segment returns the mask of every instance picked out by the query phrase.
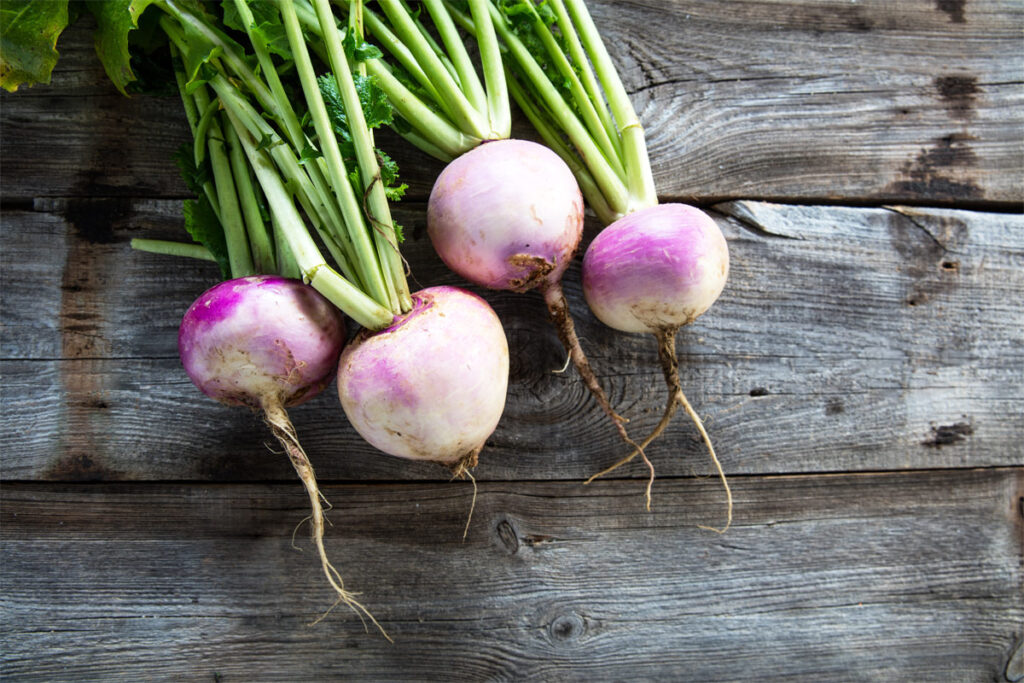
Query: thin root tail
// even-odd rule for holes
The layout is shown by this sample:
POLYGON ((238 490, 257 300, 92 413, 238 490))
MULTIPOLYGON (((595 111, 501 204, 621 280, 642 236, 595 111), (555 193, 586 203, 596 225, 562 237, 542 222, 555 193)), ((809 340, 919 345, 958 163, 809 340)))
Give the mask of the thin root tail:
POLYGON ((582 348, 575 330, 575 325, 567 304, 561 285, 557 283, 544 283, 540 288, 547 306, 550 319, 556 330, 563 345, 568 352, 571 361, 591 394, 612 422, 621 439, 641 455, 647 461, 642 445, 638 444, 629 437, 625 427, 629 420, 616 413, 598 380, 582 348))
POLYGON ((275 437, 284 449, 295 470, 306 489, 310 501, 311 513, 308 518, 311 528, 311 535, 318 552, 323 572, 337 596, 335 603, 310 624, 315 625, 321 621, 339 604, 344 604, 355 612, 363 622, 364 628, 368 630, 367 619, 379 629, 382 634, 389 642, 394 642, 373 615, 355 598, 357 594, 345 589, 343 578, 327 557, 323 539, 325 524, 325 518, 323 504, 324 498, 318 487, 312 466, 299 441, 294 428, 286 412, 279 402, 269 402, 263 406, 265 420, 275 437))
POLYGON ((725 474, 701 419, 689 402, 682 390, 678 372, 678 361, 675 348, 675 340, 676 328, 667 328, 656 333, 662 369, 669 393, 664 412, 660 421, 642 443, 628 455, 609 467, 587 479, 584 483, 589 484, 595 479, 609 473, 633 460, 637 455, 641 455, 650 470, 650 476, 645 490, 646 508, 650 511, 651 499, 651 491, 654 478, 654 469, 643 450, 662 434, 673 418, 679 406, 682 406, 697 428, 708 451, 725 490, 727 506, 727 522, 723 528, 710 527, 701 525, 700 528, 723 533, 731 526, 733 514, 733 503, 731 491, 725 474))
POLYGON ((689 402, 682 389, 678 371, 678 362, 675 345, 676 328, 669 328, 660 331, 655 335, 658 341, 659 354, 664 376, 670 395, 669 402, 662 420, 648 439, 652 439, 661 434, 674 414, 677 405, 681 405, 692 421, 700 434, 723 485, 726 494, 727 510, 727 520, 725 526, 721 529, 701 525, 700 528, 711 530, 723 534, 731 525, 733 514, 733 503, 731 491, 725 474, 701 419, 689 402))
POLYGON ((463 542, 466 540, 476 503, 478 491, 477 483, 471 471, 478 463, 478 457, 484 445, 482 444, 467 454, 457 462, 449 467, 452 473, 452 479, 457 479, 467 478, 471 481, 473 488, 473 493, 469 512, 466 521, 462 538, 463 542))

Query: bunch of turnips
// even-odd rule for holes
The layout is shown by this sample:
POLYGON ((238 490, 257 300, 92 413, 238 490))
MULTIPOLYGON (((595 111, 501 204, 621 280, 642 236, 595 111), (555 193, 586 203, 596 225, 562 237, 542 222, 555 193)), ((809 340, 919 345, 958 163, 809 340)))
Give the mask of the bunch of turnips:
MULTIPOLYGON (((708 434, 682 392, 675 350, 675 333, 707 310, 724 289, 729 263, 727 244, 714 220, 694 206, 659 204, 640 122, 583 0, 427 0, 414 12, 403 0, 380 0, 371 8, 356 0, 111 0, 83 6, 96 17, 96 49, 111 80, 122 92, 161 77, 178 91, 194 139, 176 159, 195 197, 184 204, 189 242, 134 240, 137 249, 217 261, 223 277, 188 308, 180 325, 179 350, 186 373, 201 391, 219 402, 259 412, 307 488, 313 537, 323 570, 338 599, 377 623, 348 590, 324 550, 323 497, 287 412, 336 382, 341 411, 358 433, 377 449, 392 456, 440 463, 457 475, 468 475, 502 416, 508 384, 509 348, 499 319, 484 298, 450 285, 409 291, 400 227, 389 210, 405 191, 393 159, 375 145, 374 129, 386 126, 423 151, 448 163, 434 183, 427 210, 427 233, 440 258, 457 274, 481 288, 539 293, 579 375, 630 451, 598 477, 638 455, 654 470, 645 452, 681 405, 694 420, 725 483, 708 434), (582 256, 583 290, 592 313, 612 329, 655 335, 669 392, 664 415, 651 434, 635 442, 611 404, 581 346, 561 282, 580 245, 587 206, 605 226, 582 256), (511 139, 510 95, 537 132, 539 142, 511 139), (346 316, 358 330, 346 342, 346 316)), ((0 84, 7 89, 48 80, 60 32, 69 20, 69 1, 7 0, 0 84)))

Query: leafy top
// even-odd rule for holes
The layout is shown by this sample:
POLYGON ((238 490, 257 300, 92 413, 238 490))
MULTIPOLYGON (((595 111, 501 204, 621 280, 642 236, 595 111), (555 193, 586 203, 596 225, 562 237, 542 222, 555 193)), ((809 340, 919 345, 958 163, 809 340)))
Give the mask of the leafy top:
POLYGON ((0 86, 12 93, 22 84, 49 83, 53 69, 59 56, 56 47, 57 40, 68 24, 68 1, 42 2, 27 0, 5 0, 0 6, 0 86))

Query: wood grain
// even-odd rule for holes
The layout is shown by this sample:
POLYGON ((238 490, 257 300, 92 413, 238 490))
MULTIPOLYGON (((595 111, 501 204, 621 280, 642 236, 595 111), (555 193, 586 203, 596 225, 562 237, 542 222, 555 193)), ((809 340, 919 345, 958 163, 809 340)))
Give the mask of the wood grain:
MULTIPOLYGON (((616 3, 605 0, 589 3, 648 135, 657 184, 662 196, 708 202, 730 198, 870 203, 890 202, 1019 207, 1024 198, 1024 55, 1020 48, 1024 6, 1010 0, 983 3, 867 0, 733 1, 727 7, 695 0, 616 3)), ((134 196, 181 197, 186 191, 169 158, 189 134, 175 98, 120 96, 107 81, 94 56, 86 22, 67 30, 60 43, 61 58, 52 84, 2 95, 4 198, 134 196)), ((424 198, 441 166, 386 135, 382 143, 400 162, 414 197, 424 198)))
MULTIPOLYGON (((1024 4, 1010 0, 823 0, 641 0, 590 4, 646 128, 660 194, 708 206, 728 238, 733 265, 727 290, 711 312, 678 336, 685 388, 707 423, 735 494, 735 525, 723 536, 697 529, 724 521, 724 494, 691 425, 679 418, 650 452, 659 472, 650 513, 642 505, 644 468, 636 464, 587 487, 579 481, 623 455, 619 442, 572 372, 555 374, 566 360, 538 297, 480 291, 503 319, 513 353, 507 410, 476 469, 480 492, 467 541, 461 540, 473 488, 437 468, 379 456, 343 421, 332 388, 292 414, 333 508, 326 545, 345 577, 397 641, 392 646, 341 610, 311 628, 331 599, 301 524, 308 504, 287 460, 272 451, 257 417, 209 402, 184 377, 174 348, 178 321, 190 301, 219 278, 214 266, 131 252, 131 237, 182 239, 180 200, 187 193, 169 158, 188 135, 176 98, 117 95, 95 59, 86 23, 68 29, 54 83, 0 96, 0 678, 13 681, 576 680, 1023 681, 1024 677, 1024 219, 1024 4)), ((664 402, 652 338, 614 333, 596 321, 583 304, 578 259, 565 283, 583 342, 615 404, 640 434, 655 424, 664 402)), ((413 285, 463 284, 440 264, 424 235, 424 200, 441 165, 383 135, 412 187, 396 216, 406 226, 413 285)))
MULTIPOLYGON (((1018 238, 1024 223, 1020 215, 899 207, 870 209, 735 202, 716 206, 715 213, 729 241, 732 260, 729 286, 712 311, 678 336, 686 391, 706 420, 727 473, 821 472, 1021 464, 1024 438, 1024 311, 1019 294, 1024 285, 1024 251, 1018 238)), ((181 238, 178 202, 151 200, 36 200, 34 211, 7 211, 0 264, 3 278, 0 437, 6 479, 248 480, 291 479, 289 464, 262 446, 267 437, 255 416, 211 403, 190 385, 177 360, 176 332, 183 310, 218 277, 213 265, 131 252, 126 243, 133 236, 181 238)), ((478 291, 492 303, 504 323, 512 351, 511 382, 505 414, 484 453, 477 476, 484 479, 582 479, 623 455, 616 436, 573 373, 555 374, 565 357, 538 296, 478 291)), ((592 317, 581 297, 577 260, 565 281, 585 347, 618 409, 633 420, 633 434, 645 434, 659 418, 664 396, 652 338, 615 333, 592 317)), ((329 479, 391 480, 447 477, 441 469, 381 457, 344 422, 332 389, 292 414, 316 467, 329 479)), ((679 417, 651 452, 663 476, 712 472, 692 425, 679 417)), ((397 217, 413 234, 405 249, 417 285, 463 284, 438 261, 422 231, 422 205, 404 204, 397 217)), ((639 465, 620 471, 624 476, 643 477, 647 471, 639 465)))
POLYGON ((17 681, 151 678, 243 680, 640 680, 674 678, 708 681, 757 679, 1000 681, 1023 634, 1024 582, 1022 567, 1024 472, 1003 470, 738 479, 736 526, 723 536, 694 528, 720 513, 720 493, 713 481, 673 480, 649 515, 632 506, 633 491, 621 481, 588 486, 538 482, 483 483, 467 542, 459 542, 470 496, 469 484, 328 486, 325 493, 335 503, 328 543, 347 580, 397 641, 391 646, 375 633, 365 635, 353 614, 337 612, 315 627, 307 626, 329 600, 312 555, 291 549, 293 527, 306 514, 300 486, 5 484, 1 536, 4 550, 2 611, 5 676, 17 681))

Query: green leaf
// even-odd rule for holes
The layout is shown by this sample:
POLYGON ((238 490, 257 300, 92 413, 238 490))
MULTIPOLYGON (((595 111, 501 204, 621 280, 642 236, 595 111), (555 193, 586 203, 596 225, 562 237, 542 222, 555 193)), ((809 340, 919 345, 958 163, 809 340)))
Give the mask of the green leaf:
POLYGON ((384 55, 380 49, 358 36, 352 31, 346 29, 342 41, 342 45, 347 59, 352 64, 371 59, 381 58, 384 55))
POLYGON ((53 69, 59 56, 56 50, 56 43, 61 33, 68 24, 68 0, 4 0, 0 5, 0 86, 12 93, 22 84, 49 83, 53 69))
POLYGON ((323 156, 323 155, 319 150, 314 147, 307 141, 302 151, 298 160, 298 164, 305 164, 323 156))
POLYGON ((224 26, 238 31, 247 32, 251 28, 253 32, 259 35, 266 44, 269 51, 288 61, 293 59, 284 25, 279 12, 274 3, 267 0, 249 0, 247 4, 253 16, 253 22, 251 27, 247 27, 242 20, 234 0, 222 0, 224 26))
POLYGON ((387 95, 379 85, 375 78, 354 73, 353 78, 367 124, 371 128, 378 128, 384 125, 390 125, 394 117, 394 109, 387 95))
POLYGON ((219 266, 224 279, 230 279, 231 275, 227 246, 223 228, 217 218, 209 201, 204 194, 197 199, 184 200, 183 209, 186 229, 195 242, 202 244, 211 252, 219 266))
MULTIPOLYGON (((568 58, 569 53, 557 23, 557 15, 546 1, 536 4, 529 0, 501 0, 496 4, 512 30, 535 59, 553 86, 560 91, 565 102, 571 109, 576 110, 576 104, 571 92, 571 84, 552 61, 544 42, 538 34, 537 24, 541 23, 549 29, 562 54, 568 58)), ((579 65, 572 64, 572 68, 579 74, 579 65)), ((516 67, 511 67, 513 71, 518 71, 516 67)))
POLYGON ((136 79, 131 63, 131 55, 129 45, 129 34, 138 27, 139 19, 145 9, 155 0, 86 0, 85 4, 87 8, 96 18, 95 48, 107 74, 119 91, 127 95, 127 85, 136 79))
POLYGON ((398 164, 389 156, 377 148, 376 153, 380 169, 381 180, 387 196, 390 201, 399 201, 404 195, 408 185, 404 183, 399 184, 398 179, 398 164))
POLYGON ((173 157, 181 175, 190 191, 199 196, 205 195, 204 185, 212 180, 212 173, 206 163, 198 167, 195 163, 194 148, 191 143, 183 143, 175 152, 173 157))
MULTIPOLYGON (((353 72, 353 79, 367 125, 370 129, 392 124, 394 117, 394 110, 386 94, 380 87, 372 76, 366 76, 353 72)), ((327 73, 317 79, 331 120, 337 135, 344 140, 350 140, 349 125, 343 102, 333 75, 327 73)))
MULTIPOLYGON (((349 178, 357 192, 361 194, 364 186, 360 179, 354 144, 349 127, 349 123, 336 81, 332 74, 326 74, 318 78, 318 82, 332 126, 336 136, 342 157, 350 169, 349 178)), ((365 76, 358 73, 352 73, 353 78, 367 125, 370 129, 393 124, 395 120, 395 112, 387 96, 372 76, 365 76)), ((398 165, 387 155, 377 148, 376 153, 380 171, 380 179, 389 200, 396 201, 402 197, 408 185, 398 183, 398 165)))
POLYGON ((275 135, 270 133, 264 132, 257 144, 256 149, 258 151, 266 150, 278 144, 282 144, 283 141, 275 135))
POLYGON ((218 71, 213 62, 228 48, 245 60, 245 52, 241 45, 224 33, 217 19, 206 12, 201 0, 175 0, 177 4, 191 17, 189 21, 183 21, 174 25, 174 31, 181 34, 178 43, 184 70, 187 94, 193 92, 198 85, 204 83, 218 71), (207 37, 207 33, 214 33, 219 44, 207 37))

